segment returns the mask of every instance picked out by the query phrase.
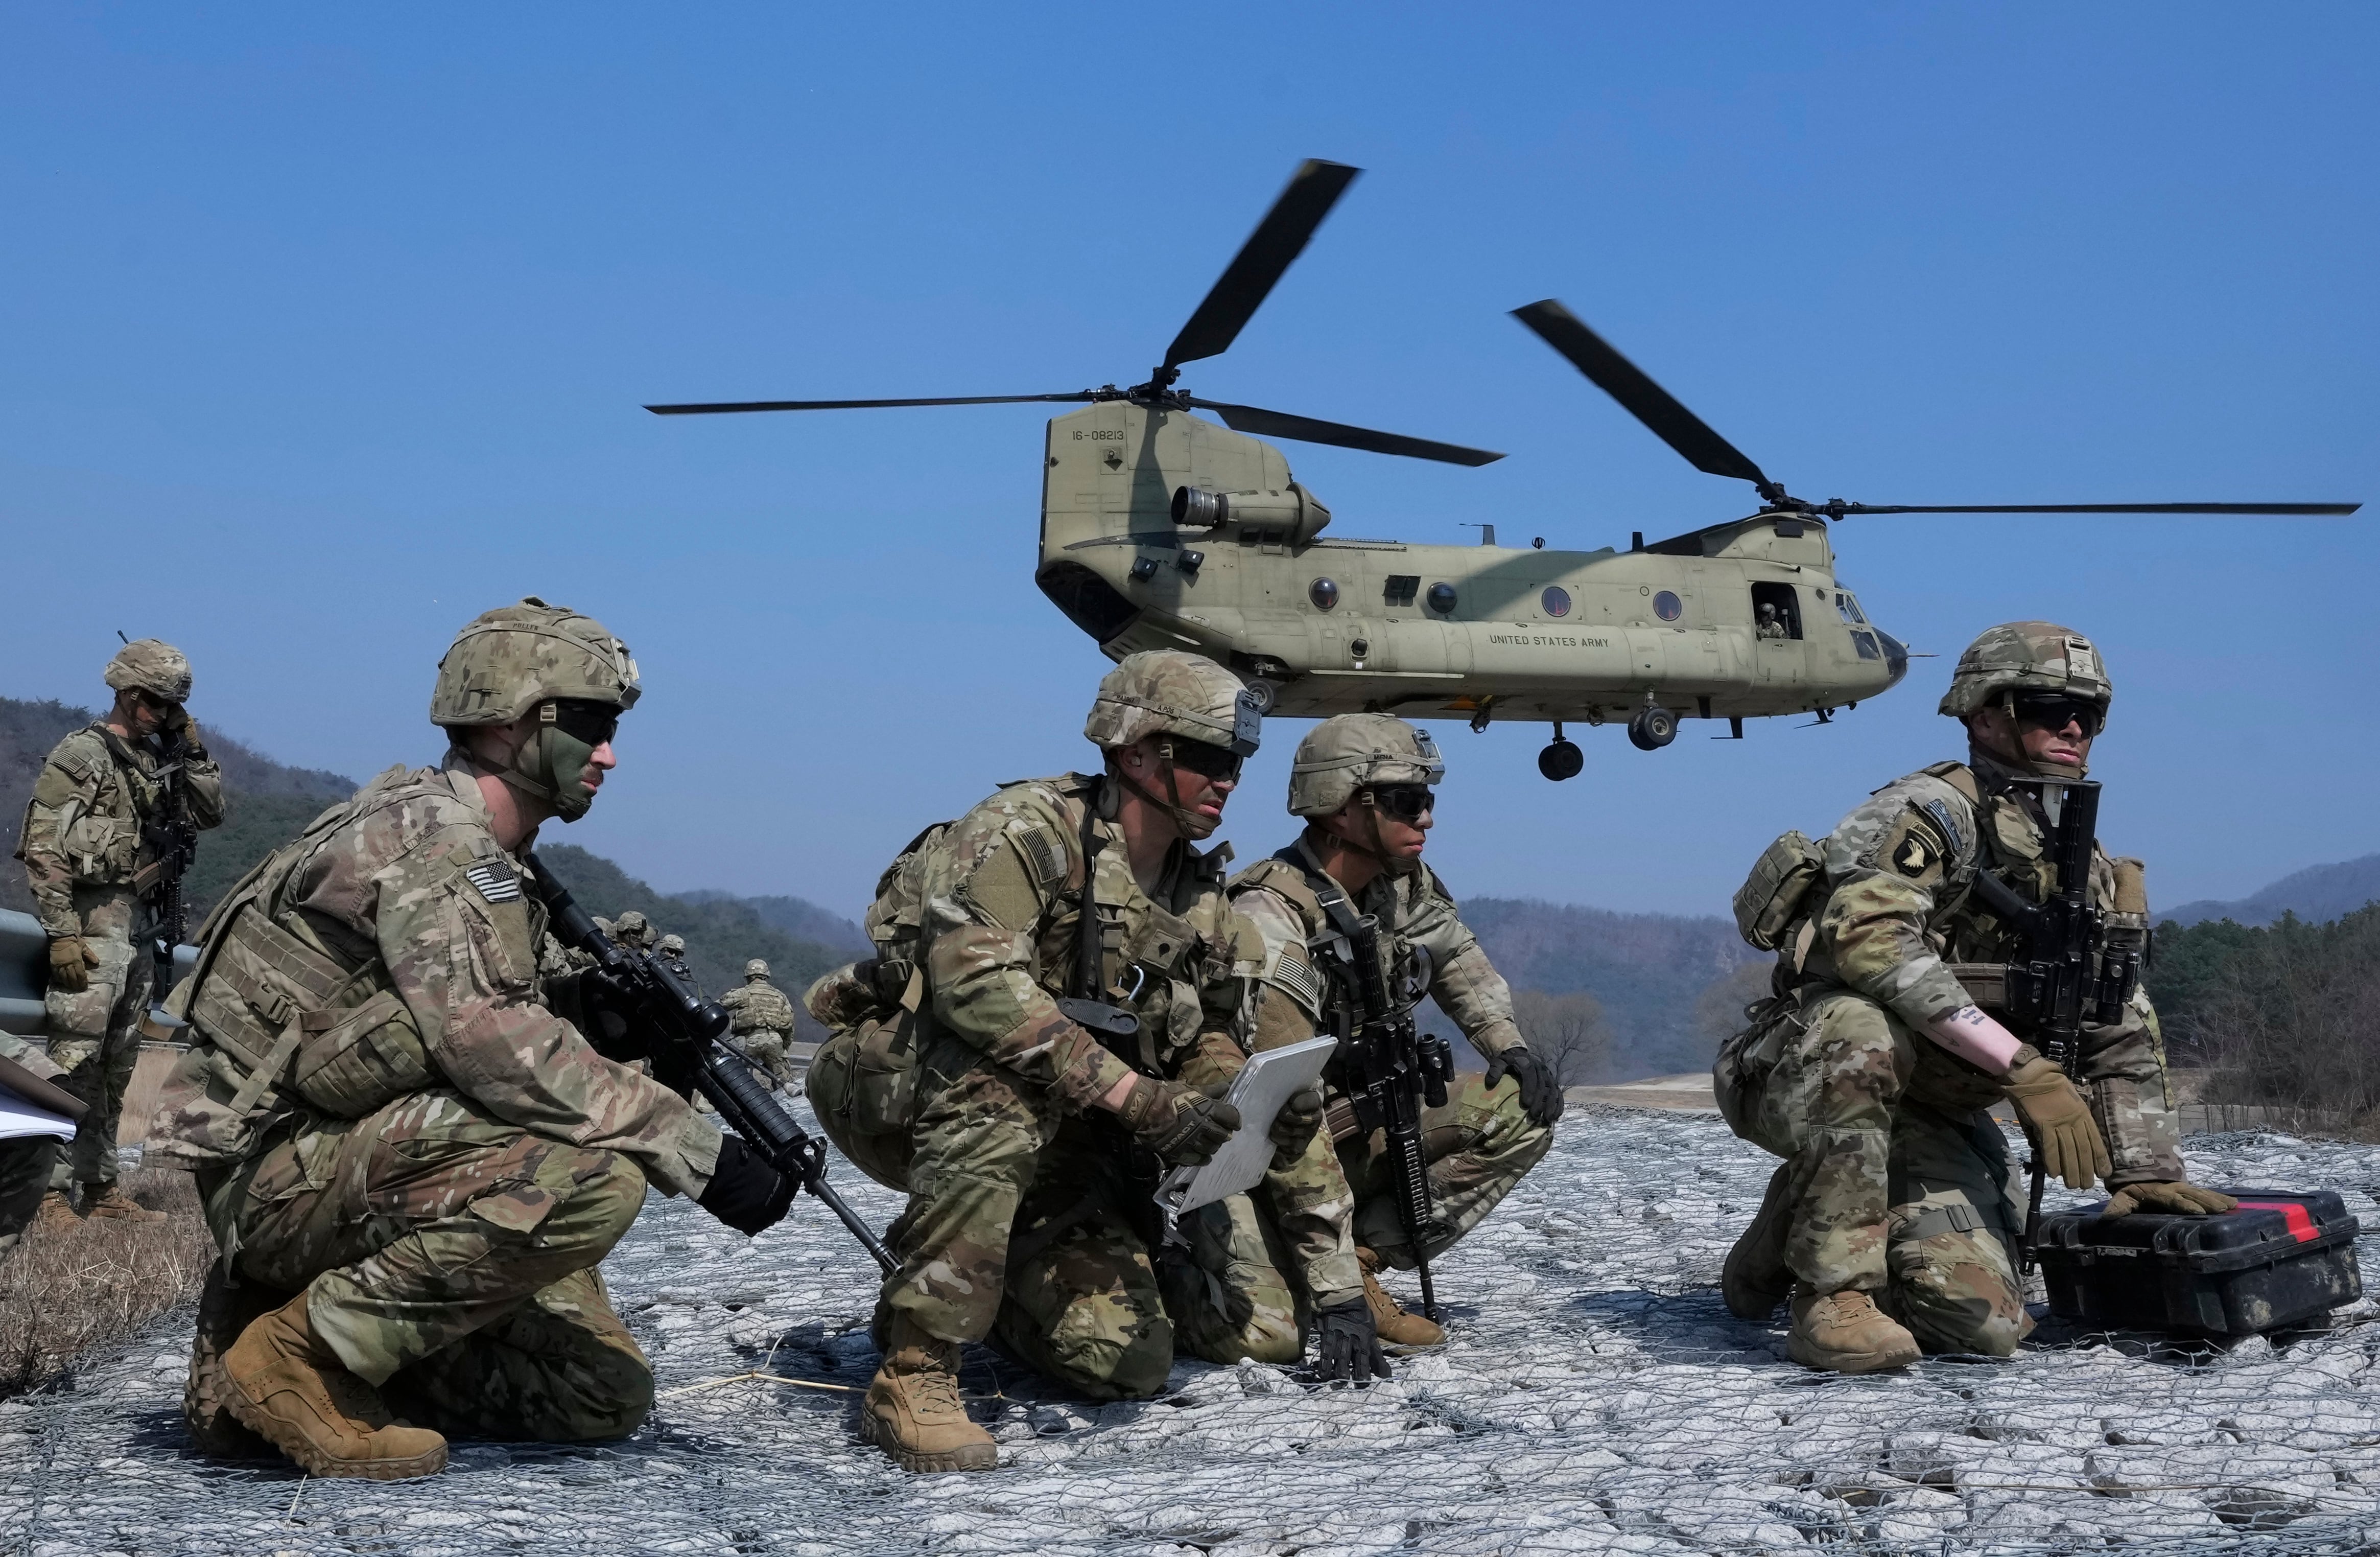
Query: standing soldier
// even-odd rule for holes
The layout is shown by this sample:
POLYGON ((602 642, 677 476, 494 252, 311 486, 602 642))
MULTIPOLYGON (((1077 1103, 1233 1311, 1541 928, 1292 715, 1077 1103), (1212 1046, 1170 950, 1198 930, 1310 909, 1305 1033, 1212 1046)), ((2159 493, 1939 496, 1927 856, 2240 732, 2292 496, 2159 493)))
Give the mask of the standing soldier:
POLYGON ((194 850, 195 832, 220 824, 224 814, 220 776, 184 706, 192 684, 191 666, 177 649, 146 638, 122 647, 103 672, 115 701, 103 719, 61 739, 36 779, 18 846, 49 947, 51 975, 45 1001, 50 1059, 68 1075, 64 1086, 90 1105, 75 1138, 55 1167, 45 1218, 62 1217, 70 1207, 84 1215, 162 1222, 164 1215, 140 1208, 117 1185, 116 1138, 123 1096, 134 1068, 154 980, 152 944, 194 850))
MULTIPOLYGON (((2009 1355, 2030 1328, 2015 1257, 2026 1229, 2016 1174, 1990 1105, 2010 1101, 2047 1170, 2080 1190, 2103 1178, 2113 1192, 2108 1215, 2143 1209, 2195 1215, 2231 1209, 2231 1198, 2187 1183, 2154 1012, 2139 991, 2119 1024, 2084 1027, 2077 1066, 2090 1097, 1998 1017, 1996 975, 2022 948, 1973 891, 1985 872, 2036 905, 2058 892, 2037 779, 2081 779, 2112 691, 2092 642, 2053 623, 2018 622, 1989 628, 1962 653, 1938 711, 1965 724, 1969 759, 1937 763, 1879 789, 1816 846, 1791 833, 1773 845, 1738 899, 1739 922, 1755 943, 1779 950, 1775 998, 1722 1052, 1714 1076, 1735 1132, 1783 1158, 1754 1222, 1727 1257, 1722 1291, 1738 1316, 1763 1320, 1791 1292, 1791 1356, 1811 1368, 1855 1373, 1903 1366, 1925 1351, 2009 1355)), ((2089 891, 2097 906, 2145 921, 2145 903, 2119 903, 2117 866, 2095 846, 2089 891)))
POLYGON ((1267 1050, 1323 1034, 1345 1036, 1362 1022, 1363 998, 1338 914, 1366 915, 1377 923, 1387 983, 1425 989, 1489 1063, 1486 1075, 1462 1077, 1446 1103, 1421 1114, 1432 1211, 1418 1251, 1400 1221, 1397 1174, 1382 1131, 1359 1131, 1335 1056, 1327 1075, 1329 1135, 1337 1150, 1310 1150, 1296 1167, 1273 1174, 1266 1190, 1276 1229, 1263 1227, 1248 1197, 1209 1206, 1185 1227, 1202 1279, 1193 1284, 1223 1305, 1193 1303, 1192 1346, 1213 1360, 1294 1360, 1305 1306, 1324 1315, 1354 1299, 1366 1305, 1380 1340, 1399 1346, 1427 1347, 1445 1339, 1439 1324, 1401 1308, 1376 1280, 1381 1265, 1408 1270, 1440 1254, 1478 1223, 1547 1152, 1564 1101, 1557 1077, 1526 1047, 1513 1019, 1511 991, 1461 918, 1444 884, 1421 860, 1444 765, 1430 736, 1394 716, 1363 712, 1324 720, 1298 746, 1290 778, 1289 810, 1307 823, 1297 842, 1240 873, 1230 885, 1233 907, 1263 937, 1263 978, 1257 993, 1254 1047, 1267 1050), (1352 1246, 1332 1241, 1318 1209, 1352 1204, 1352 1246))
POLYGON ((755 958, 744 965, 744 984, 724 992, 718 1002, 731 1016, 731 1029, 747 1058, 783 1087, 790 1087, 794 1079, 789 1065, 789 1045, 795 1020, 790 999, 770 982, 770 970, 767 962, 755 958))
POLYGON ((441 662, 430 714, 453 743, 440 768, 392 768, 251 871, 211 914, 188 1006, 197 1041, 167 1082, 152 1139, 193 1172, 222 1255, 202 1298, 187 1406, 202 1446, 226 1441, 225 1414, 314 1475, 395 1479, 441 1470, 449 1433, 559 1442, 620 1437, 638 1426, 652 1400, 650 1367, 610 1305, 596 1266, 634 1220, 650 1185, 693 1198, 724 1223, 752 1235, 781 1218, 795 1187, 743 1145, 701 1124, 679 1094, 596 1052, 552 1005, 536 969, 546 914, 526 862, 540 822, 583 816, 613 765, 613 733, 639 689, 626 648, 592 619, 530 598, 466 626, 441 662))
POLYGON ((1103 751, 1104 772, 1008 784, 929 843, 916 858, 923 922, 907 1001, 917 1032, 906 1209, 887 1234, 901 1263, 884 1283, 875 1330, 885 1357, 861 1408, 861 1434, 910 1471, 987 1469, 997 1462, 993 1439, 968 1417, 957 1389, 960 1347, 995 1333, 1010 1354, 1096 1399, 1153 1396, 1170 1373, 1174 1340, 1152 1268, 1154 1165, 1205 1162, 1239 1125, 1238 1113, 1211 1091, 1176 1079, 1187 1057, 1206 1048, 1231 1052, 1248 972, 1223 894, 1225 853, 1191 846, 1212 833, 1261 730, 1256 700, 1229 671, 1191 653, 1156 651, 1129 656, 1103 679, 1084 732, 1103 751))

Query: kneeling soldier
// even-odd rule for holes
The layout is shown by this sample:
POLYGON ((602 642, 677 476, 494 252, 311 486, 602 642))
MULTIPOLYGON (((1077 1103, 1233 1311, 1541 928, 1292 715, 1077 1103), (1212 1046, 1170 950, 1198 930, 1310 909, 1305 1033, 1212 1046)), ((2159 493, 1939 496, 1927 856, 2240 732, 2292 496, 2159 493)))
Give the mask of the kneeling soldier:
MULTIPOLYGON (((1230 885, 1233 907, 1264 940, 1253 1047, 1269 1049, 1324 1034, 1343 1040, 1327 1075, 1329 1134, 1253 1195, 1221 1202, 1185 1222, 1200 1278, 1186 1284, 1188 1345, 1211 1360, 1296 1361, 1308 1311, 1326 1317, 1354 1301, 1366 1305, 1380 1340, 1403 1346, 1432 1346, 1445 1338, 1438 1323, 1400 1308, 1376 1280, 1381 1265, 1408 1270, 1440 1254, 1476 1225, 1547 1152, 1564 1101, 1556 1077, 1527 1048, 1513 1020, 1512 996, 1439 880, 1421 860, 1444 765, 1429 735, 1393 716, 1369 713, 1334 716, 1311 730, 1294 755, 1288 809, 1307 823, 1297 842, 1240 873, 1230 885), (1360 1128, 1347 1089, 1345 1040, 1366 1018, 1348 925, 1356 915, 1375 923, 1385 986, 1432 997, 1489 1064, 1487 1075, 1458 1077, 1447 1101, 1420 1117, 1432 1214, 1417 1247, 1401 1220, 1399 1179, 1384 1130, 1360 1128)), ((1324 1374, 1339 1373, 1342 1349, 1323 1323, 1324 1374)))
POLYGON ((1104 772, 1008 784, 948 828, 928 831, 888 875, 868 924, 880 956, 822 980, 808 996, 813 1013, 845 1033, 870 1010, 893 1026, 895 1063, 914 1066, 914 1091, 891 1109, 856 1109, 832 1089, 841 1068, 827 1047, 811 1067, 810 1089, 821 1120, 873 1174, 908 1189, 909 1205, 887 1234, 902 1263, 883 1285, 875 1328, 884 1359, 861 1407, 861 1435, 910 1471, 980 1470, 997 1463, 994 1441, 967 1417, 956 1382, 962 1344, 993 1338, 1021 1361, 1097 1399, 1149 1397, 1161 1389, 1172 1364, 1173 1336, 1151 1263, 1157 1165, 1205 1162, 1239 1125, 1238 1113, 1210 1090, 1176 1079, 1187 1058, 1206 1050, 1239 1055, 1232 1035, 1252 969, 1223 896, 1225 853, 1191 846, 1213 832, 1261 728, 1254 699, 1229 671, 1194 654, 1160 651, 1131 655, 1104 677, 1084 731, 1104 755, 1104 772), (854 1138, 867 1114, 883 1140, 854 1138))
POLYGON ((551 1005, 538 969, 545 911, 523 860, 540 821, 583 816, 613 763, 612 735, 639 689, 626 648, 591 619, 531 599, 468 625, 442 661, 431 713, 454 742, 441 768, 389 770, 251 871, 211 915, 187 1005, 195 1040, 161 1098, 151 1148, 191 1168, 223 1256, 203 1295, 187 1406, 202 1449, 236 1447, 245 1426, 313 1475, 399 1478, 439 1471, 449 1434, 564 1442, 620 1437, 641 1423, 652 1399, 650 1368, 609 1303, 596 1267, 638 1215, 649 1184, 690 1198, 747 1235, 781 1218, 794 1187, 735 1139, 723 1140, 662 1084, 603 1057, 551 1005))
MULTIPOLYGON (((1998 1017, 1998 972, 2022 951, 2014 931, 1985 906, 1987 875, 2034 905, 2059 892, 2039 780, 2080 780, 2112 693, 2091 641, 2052 623, 2021 622, 1990 628, 1962 653, 1939 712, 1963 721, 1971 742, 1967 761, 1937 763, 1879 789, 1816 846, 1791 833, 1770 847, 1808 862, 1757 870, 1738 900, 1739 923, 1755 944, 1779 950, 1776 996, 1722 1052, 1715 1071, 1720 1103, 1736 1133, 1783 1157, 1755 1221, 1727 1258, 1722 1290, 1732 1312, 1759 1320, 1791 1295, 1791 1356, 1810 1368, 1856 1373, 1906 1365, 1925 1351, 2009 1355, 2032 1327, 2017 1271, 2026 1208, 1992 1104, 2010 1101, 2048 1171, 2080 1190, 2103 1178, 2114 1192, 2109 1213, 2226 1211, 2232 1199, 2187 1183, 2154 1013, 2136 991, 2115 1025, 2083 1027, 2076 1067, 2090 1090, 2087 1103, 2068 1076, 1998 1017)), ((2145 902, 2117 890, 2119 869, 2092 844, 2089 897, 2131 934, 2144 930, 2145 902)), ((2121 875, 2137 882, 2138 861, 2121 861, 2121 875)))

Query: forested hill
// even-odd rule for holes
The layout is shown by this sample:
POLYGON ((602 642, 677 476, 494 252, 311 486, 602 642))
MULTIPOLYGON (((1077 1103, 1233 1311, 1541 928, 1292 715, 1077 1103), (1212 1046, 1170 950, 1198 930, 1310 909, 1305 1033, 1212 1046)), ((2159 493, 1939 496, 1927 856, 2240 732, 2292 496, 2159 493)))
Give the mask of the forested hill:
MULTIPOLYGON (((612 862, 575 845, 556 843, 539 851, 591 912, 609 918, 636 907, 665 932, 686 936, 691 967, 712 993, 741 981, 742 964, 755 956, 770 962, 776 981, 795 996, 821 971, 867 952, 856 927, 798 897, 776 896, 745 900, 712 892, 674 898, 630 876, 612 862)), ((200 835, 198 857, 186 884, 194 931, 216 898, 273 848, 293 836, 328 806, 349 797, 359 784, 340 774, 278 764, 215 730, 206 730, 206 743, 225 772, 226 821, 200 835)), ((95 720, 94 712, 56 702, 0 699, 0 907, 30 911, 23 868, 13 858, 31 786, 46 756, 63 736, 95 720)))
POLYGON ((2340 862, 2312 867, 2283 878, 2240 901, 2197 900, 2156 915, 2157 919, 2185 925, 2228 919, 2245 926, 2271 926, 2288 914, 2311 923, 2336 919, 2380 898, 2380 854, 2340 862))

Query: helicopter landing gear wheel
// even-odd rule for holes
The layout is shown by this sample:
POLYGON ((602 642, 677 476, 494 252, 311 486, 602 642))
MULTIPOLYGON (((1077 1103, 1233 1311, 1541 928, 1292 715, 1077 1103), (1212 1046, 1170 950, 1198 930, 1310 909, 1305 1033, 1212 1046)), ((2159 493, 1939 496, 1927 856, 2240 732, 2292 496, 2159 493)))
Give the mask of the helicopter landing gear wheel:
POLYGON ((1577 776, 1584 767, 1584 756, 1580 748, 1563 736, 1561 722, 1554 723, 1553 737, 1548 746, 1541 750, 1537 762, 1542 776, 1550 781, 1560 782, 1577 776))
POLYGON ((1676 715, 1669 710, 1657 706, 1648 706, 1631 717, 1627 728, 1628 736, 1633 745, 1645 751, 1657 750, 1671 743, 1676 736, 1678 725, 1676 715))

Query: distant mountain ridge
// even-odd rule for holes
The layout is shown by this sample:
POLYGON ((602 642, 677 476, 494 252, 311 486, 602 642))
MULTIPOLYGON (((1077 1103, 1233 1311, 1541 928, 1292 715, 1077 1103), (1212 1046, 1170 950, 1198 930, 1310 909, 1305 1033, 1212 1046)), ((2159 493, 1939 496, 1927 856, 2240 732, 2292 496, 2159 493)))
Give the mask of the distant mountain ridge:
POLYGON ((2337 919, 2380 898, 2380 853, 2341 862, 2312 867, 2286 876, 2245 898, 2235 900, 2196 900, 2155 915, 2156 921, 2187 925, 2227 918, 2246 926, 2265 926, 2278 921, 2286 912, 2313 923, 2337 919))

